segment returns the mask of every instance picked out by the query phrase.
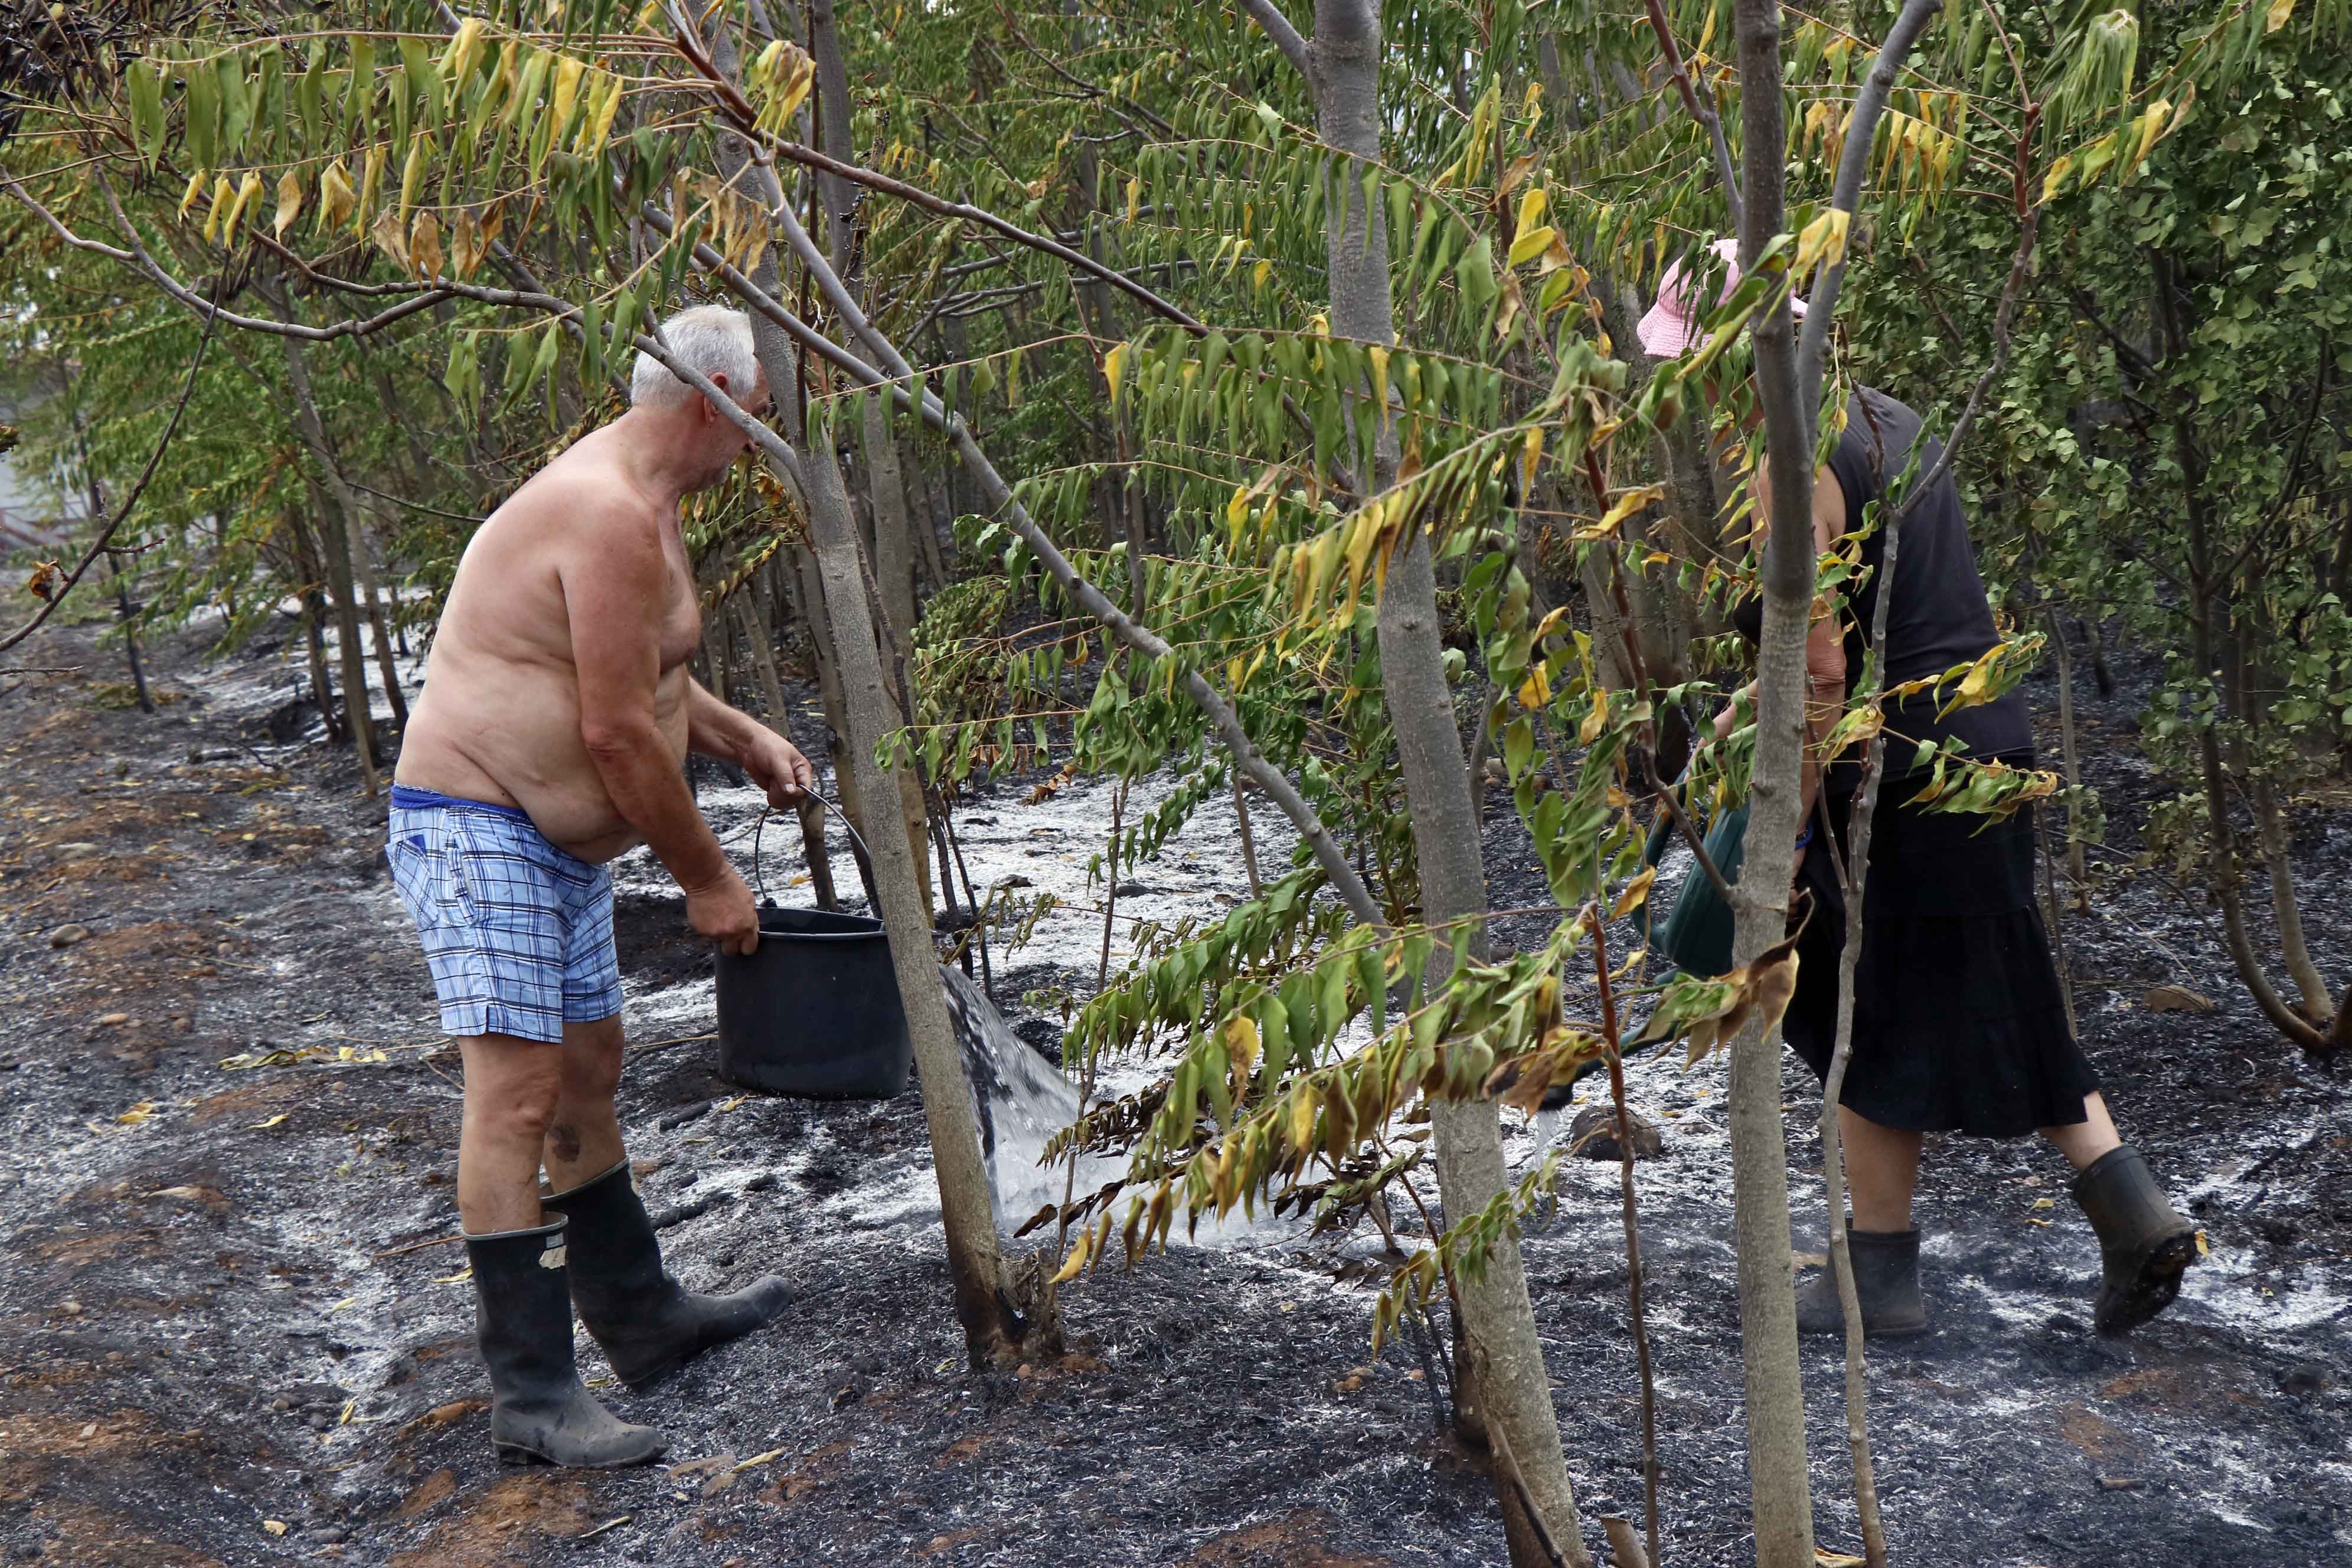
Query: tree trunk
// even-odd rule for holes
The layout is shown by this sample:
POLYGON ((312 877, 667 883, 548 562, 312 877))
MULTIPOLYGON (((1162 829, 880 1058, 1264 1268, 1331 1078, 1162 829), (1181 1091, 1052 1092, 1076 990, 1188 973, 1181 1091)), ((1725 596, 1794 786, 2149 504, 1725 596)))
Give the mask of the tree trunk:
POLYGON ((2069 794, 2065 824, 2068 874, 2074 889, 2076 911, 2088 912, 2087 865, 2080 807, 2079 736, 2074 705, 2071 650, 2061 616, 2053 609, 2045 616, 2056 658, 2063 766, 2069 794))
POLYGON ((2258 836, 2268 871, 2282 956, 2303 1000, 2302 1013, 2324 1029, 2333 1021, 2333 996, 2312 958, 2304 931, 2293 875, 2290 837, 2274 784, 2266 774, 2256 774, 2252 791, 2258 836))
POLYGON ((914 544, 912 515, 907 500, 896 436, 881 396, 864 398, 863 438, 867 465, 875 546, 873 557, 877 588, 888 623, 894 656, 899 666, 912 669, 912 629, 918 618, 914 583, 914 544))
MULTIPOLYGON (((1378 605, 1378 643, 1385 697, 1395 729, 1412 827, 1426 923, 1469 919, 1433 956, 1427 984, 1443 987, 1454 965, 1477 955, 1486 900, 1482 855, 1464 756, 1444 672, 1430 546, 1418 530, 1391 566, 1378 605)), ((1449 1269, 1465 1343, 1455 1377, 1473 1391, 1489 1433, 1511 1561, 1518 1568, 1588 1561, 1516 1235, 1507 1231, 1479 1272, 1449 1269)), ((1319 133, 1338 152, 1377 163, 1381 149, 1381 16, 1376 0, 1318 0, 1310 58, 1319 133)), ((1328 181, 1327 250, 1333 329, 1339 336, 1385 344, 1394 341, 1382 204, 1363 199, 1360 166, 1339 159, 1328 181)), ((1497 1111, 1491 1101, 1435 1103, 1430 1106, 1443 1204, 1449 1221, 1476 1213, 1507 1189, 1497 1111)), ((1395 435, 1382 421, 1373 487, 1387 489, 1396 468, 1395 435)))
MULTIPOLYGON (((1010 1365, 1024 1352, 1030 1329, 1010 1295, 995 1228, 992 1187, 982 1151, 975 1102, 946 999, 919 860, 923 841, 887 832, 866 835, 875 886, 920 1078, 957 1310, 975 1367, 1010 1365)), ((799 472, 778 475, 801 489, 844 699, 846 752, 863 800, 888 800, 895 784, 876 757, 876 747, 903 721, 891 699, 857 547, 856 528, 830 434, 802 429, 799 472)), ((773 321, 754 312, 751 320, 758 357, 772 387, 794 385, 795 354, 789 338, 773 321)), ((721 72, 731 78, 737 69, 732 41, 723 27, 713 29, 713 57, 721 72)), ((752 280, 772 294, 777 290, 776 263, 772 250, 752 280)), ((770 171, 759 170, 768 182, 764 200, 782 201, 770 171)), ((784 399, 788 419, 798 422, 793 399, 784 399)))
POLYGON ((307 651, 314 701, 320 715, 328 744, 341 744, 345 732, 335 710, 335 698, 324 650, 323 622, 327 613, 322 595, 313 586, 303 591, 302 631, 307 651))
MULTIPOLYGON (((1813 421, 1799 385, 1792 320, 1785 298, 1754 321, 1756 378, 1769 458, 1769 525, 1761 566, 1764 614, 1759 674, 1756 754, 1744 868, 1736 889, 1736 958, 1747 964, 1784 937, 1802 795, 1806 686, 1805 648, 1816 578, 1811 509, 1814 468, 1807 432, 1813 421)), ((1813 1568, 1813 1542, 1802 1384, 1796 1332, 1779 1033, 1759 1023, 1743 1030, 1730 1047, 1728 1120, 1733 1148, 1734 1214, 1752 1512, 1759 1568, 1813 1568)), ((1740 93, 1743 210, 1738 216, 1742 267, 1752 271, 1764 247, 1785 227, 1786 139, 1780 83, 1780 9, 1777 0, 1735 0, 1740 82, 1766 86, 1740 93)))
MULTIPOLYGON (((378 792, 371 703, 365 679, 354 575, 353 532, 340 474, 332 463, 309 377, 306 354, 300 339, 286 334, 278 338, 284 354, 299 432, 320 472, 320 480, 310 486, 320 511, 318 532, 335 613, 347 715, 360 757, 366 793, 372 799, 378 792), (321 489, 321 485, 335 487, 331 496, 321 489)), ((297 319, 290 306, 280 304, 278 311, 290 321, 297 319)))

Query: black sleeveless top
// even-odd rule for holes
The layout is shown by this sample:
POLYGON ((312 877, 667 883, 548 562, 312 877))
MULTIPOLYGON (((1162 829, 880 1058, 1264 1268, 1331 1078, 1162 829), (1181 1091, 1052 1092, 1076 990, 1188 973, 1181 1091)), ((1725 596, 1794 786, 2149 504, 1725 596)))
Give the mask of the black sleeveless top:
MULTIPOLYGON (((2000 641, 1973 551, 1954 479, 1948 469, 1905 520, 1887 625, 1886 686, 1930 676, 1979 658, 2000 641)), ((1907 405, 1874 389, 1861 388, 1849 404, 1847 426, 1827 465, 1843 497, 1848 531, 1876 522, 1863 546, 1864 584, 1848 603, 1843 642, 1850 682, 1860 679, 1878 596, 1891 507, 1882 504, 1916 457, 1915 480, 1941 457, 1942 441, 1925 436, 1922 418, 1907 405)), ((1958 737, 1976 759, 2031 752, 2031 721, 2022 691, 2012 690, 1992 703, 1955 710, 1939 720, 1936 710, 1952 693, 1924 692, 1888 706, 1885 763, 1890 778, 1910 771, 1916 742, 1958 737)), ((1733 611, 1734 625, 1752 642, 1760 641, 1761 600, 1750 595, 1733 611)))

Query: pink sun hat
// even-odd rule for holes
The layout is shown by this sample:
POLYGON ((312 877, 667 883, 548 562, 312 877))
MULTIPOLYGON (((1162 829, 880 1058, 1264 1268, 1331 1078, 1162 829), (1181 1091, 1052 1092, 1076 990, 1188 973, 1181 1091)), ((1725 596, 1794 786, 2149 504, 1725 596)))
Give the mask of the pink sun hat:
MULTIPOLYGON (((1636 326, 1636 336, 1643 350, 1654 358, 1677 358, 1701 341, 1706 309, 1699 308, 1692 297, 1695 281, 1680 261, 1669 265, 1662 278, 1657 300, 1636 326)), ((1741 278, 1736 240, 1727 237, 1716 241, 1710 249, 1725 265, 1725 278, 1714 304, 1718 305, 1734 291, 1741 278)), ((1801 320, 1807 311, 1802 298, 1790 299, 1791 315, 1801 320)))

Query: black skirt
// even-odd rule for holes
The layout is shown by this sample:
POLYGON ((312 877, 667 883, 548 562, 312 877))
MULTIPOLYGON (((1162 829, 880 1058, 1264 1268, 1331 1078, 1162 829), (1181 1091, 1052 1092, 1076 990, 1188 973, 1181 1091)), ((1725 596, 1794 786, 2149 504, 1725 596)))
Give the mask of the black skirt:
MULTIPOLYGON (((1901 1131, 1951 1131, 2007 1138, 2084 1120, 2083 1100, 2099 1083, 2074 1037, 2034 894, 2035 839, 2030 808, 2000 822, 1971 815, 1933 814, 1905 805, 1920 780, 1887 779, 1874 815, 1856 985, 1853 1047, 1841 1103, 1873 1122, 1901 1131)), ((1834 1047, 1840 959, 1848 921, 1831 857, 1817 837, 1799 874, 1798 886, 1812 895, 1813 911, 1799 944, 1799 981, 1784 1020, 1784 1037, 1818 1076, 1825 1079, 1834 1047)), ((1853 796, 1846 769, 1831 770, 1830 818, 1843 847, 1853 796)))

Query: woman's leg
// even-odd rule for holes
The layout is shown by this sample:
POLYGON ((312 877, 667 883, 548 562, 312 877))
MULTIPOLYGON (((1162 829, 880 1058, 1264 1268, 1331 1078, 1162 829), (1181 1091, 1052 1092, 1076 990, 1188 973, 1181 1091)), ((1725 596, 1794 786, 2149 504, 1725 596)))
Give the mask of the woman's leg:
POLYGON ((2084 1099, 2084 1121, 2040 1129, 2041 1134, 2066 1156, 2078 1172, 2120 1146, 2120 1139, 2100 1093, 2095 1090, 2084 1099))
POLYGON ((1911 1205, 1921 1154, 1922 1134, 1878 1125, 1841 1105, 1840 1122, 1853 1226, 1863 1232, 1890 1234, 1908 1231, 1912 1226, 1911 1205))

